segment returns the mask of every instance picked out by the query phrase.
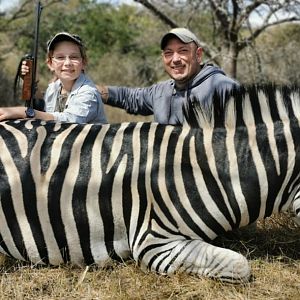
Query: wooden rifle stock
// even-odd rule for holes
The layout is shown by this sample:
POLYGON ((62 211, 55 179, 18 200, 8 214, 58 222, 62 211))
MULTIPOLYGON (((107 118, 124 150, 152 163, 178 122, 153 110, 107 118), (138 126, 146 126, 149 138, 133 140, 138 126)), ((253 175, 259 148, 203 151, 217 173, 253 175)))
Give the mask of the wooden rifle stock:
POLYGON ((32 91, 32 84, 34 84, 32 81, 33 63, 34 62, 32 57, 30 56, 28 56, 25 58, 26 64, 29 68, 29 72, 24 75, 23 80, 23 84, 22 91, 21 100, 28 101, 30 101, 34 96, 35 95, 31 95, 32 91))
POLYGON ((19 84, 19 78, 22 77, 23 81, 21 100, 25 101, 25 107, 33 107, 37 99, 35 99, 37 86, 36 77, 37 62, 38 50, 39 26, 41 12, 42 10, 42 6, 40 1, 36 1, 36 13, 35 32, 34 45, 33 49, 33 53, 22 58, 19 64, 17 74, 15 78, 14 87, 14 98, 16 98, 17 92, 17 88, 19 84), (25 75, 21 75, 22 63, 25 59, 26 64, 29 68, 29 72, 25 75))

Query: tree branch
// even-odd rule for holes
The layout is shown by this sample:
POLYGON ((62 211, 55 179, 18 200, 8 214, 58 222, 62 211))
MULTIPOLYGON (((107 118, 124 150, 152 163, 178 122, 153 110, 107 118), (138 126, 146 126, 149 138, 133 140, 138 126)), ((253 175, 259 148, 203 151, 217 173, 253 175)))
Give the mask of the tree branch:
POLYGON ((249 37, 239 42, 239 50, 241 50, 247 46, 254 40, 262 33, 268 28, 273 27, 280 24, 293 22, 294 21, 299 21, 299 18, 295 17, 291 17, 291 18, 279 20, 275 22, 265 24, 254 31, 252 33, 249 37))
POLYGON ((153 5, 148 1, 146 0, 133 0, 136 2, 141 4, 147 8, 155 15, 166 24, 170 26, 172 28, 179 27, 177 23, 174 22, 164 14, 160 11, 153 5))

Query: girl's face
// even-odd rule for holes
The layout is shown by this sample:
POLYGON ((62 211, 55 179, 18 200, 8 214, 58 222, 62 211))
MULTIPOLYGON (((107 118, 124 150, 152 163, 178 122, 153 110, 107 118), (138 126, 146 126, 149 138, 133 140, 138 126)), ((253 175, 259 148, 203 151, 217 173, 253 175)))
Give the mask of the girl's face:
POLYGON ((74 83, 84 69, 85 67, 85 62, 81 54, 80 49, 78 45, 70 41, 63 41, 57 43, 54 48, 52 56, 49 58, 47 63, 50 70, 55 73, 58 79, 62 81, 63 85, 69 86, 74 83))

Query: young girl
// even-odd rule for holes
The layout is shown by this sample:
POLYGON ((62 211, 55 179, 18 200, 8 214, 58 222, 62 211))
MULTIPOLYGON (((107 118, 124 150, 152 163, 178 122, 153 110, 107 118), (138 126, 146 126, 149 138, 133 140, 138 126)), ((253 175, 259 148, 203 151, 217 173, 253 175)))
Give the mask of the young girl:
MULTIPOLYGON (((0 108, 0 121, 7 119, 34 118, 45 120, 53 120, 61 122, 90 123, 107 123, 102 102, 101 97, 94 83, 86 76, 84 72, 87 62, 87 58, 85 48, 83 43, 79 36, 65 32, 59 32, 47 44, 47 64, 49 68, 54 74, 56 80, 49 84, 44 97, 45 105, 45 112, 36 110, 28 109, 24 107, 10 107, 0 108)), ((29 70, 24 61, 22 67, 22 75, 25 75, 29 70)))

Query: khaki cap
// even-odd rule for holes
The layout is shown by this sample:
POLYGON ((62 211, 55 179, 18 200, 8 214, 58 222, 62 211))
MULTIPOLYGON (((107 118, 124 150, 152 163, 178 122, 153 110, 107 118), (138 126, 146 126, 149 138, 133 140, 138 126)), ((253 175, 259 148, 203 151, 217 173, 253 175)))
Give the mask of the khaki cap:
POLYGON ((47 51, 53 50, 55 44, 62 41, 72 41, 81 46, 84 46, 82 39, 77 35, 66 32, 60 32, 53 36, 47 43, 47 51))
POLYGON ((198 47, 201 47, 200 42, 196 36, 189 30, 185 28, 174 28, 171 30, 162 37, 161 42, 161 49, 163 50, 165 47, 169 39, 174 36, 181 40, 184 43, 188 43, 195 42, 198 47))

